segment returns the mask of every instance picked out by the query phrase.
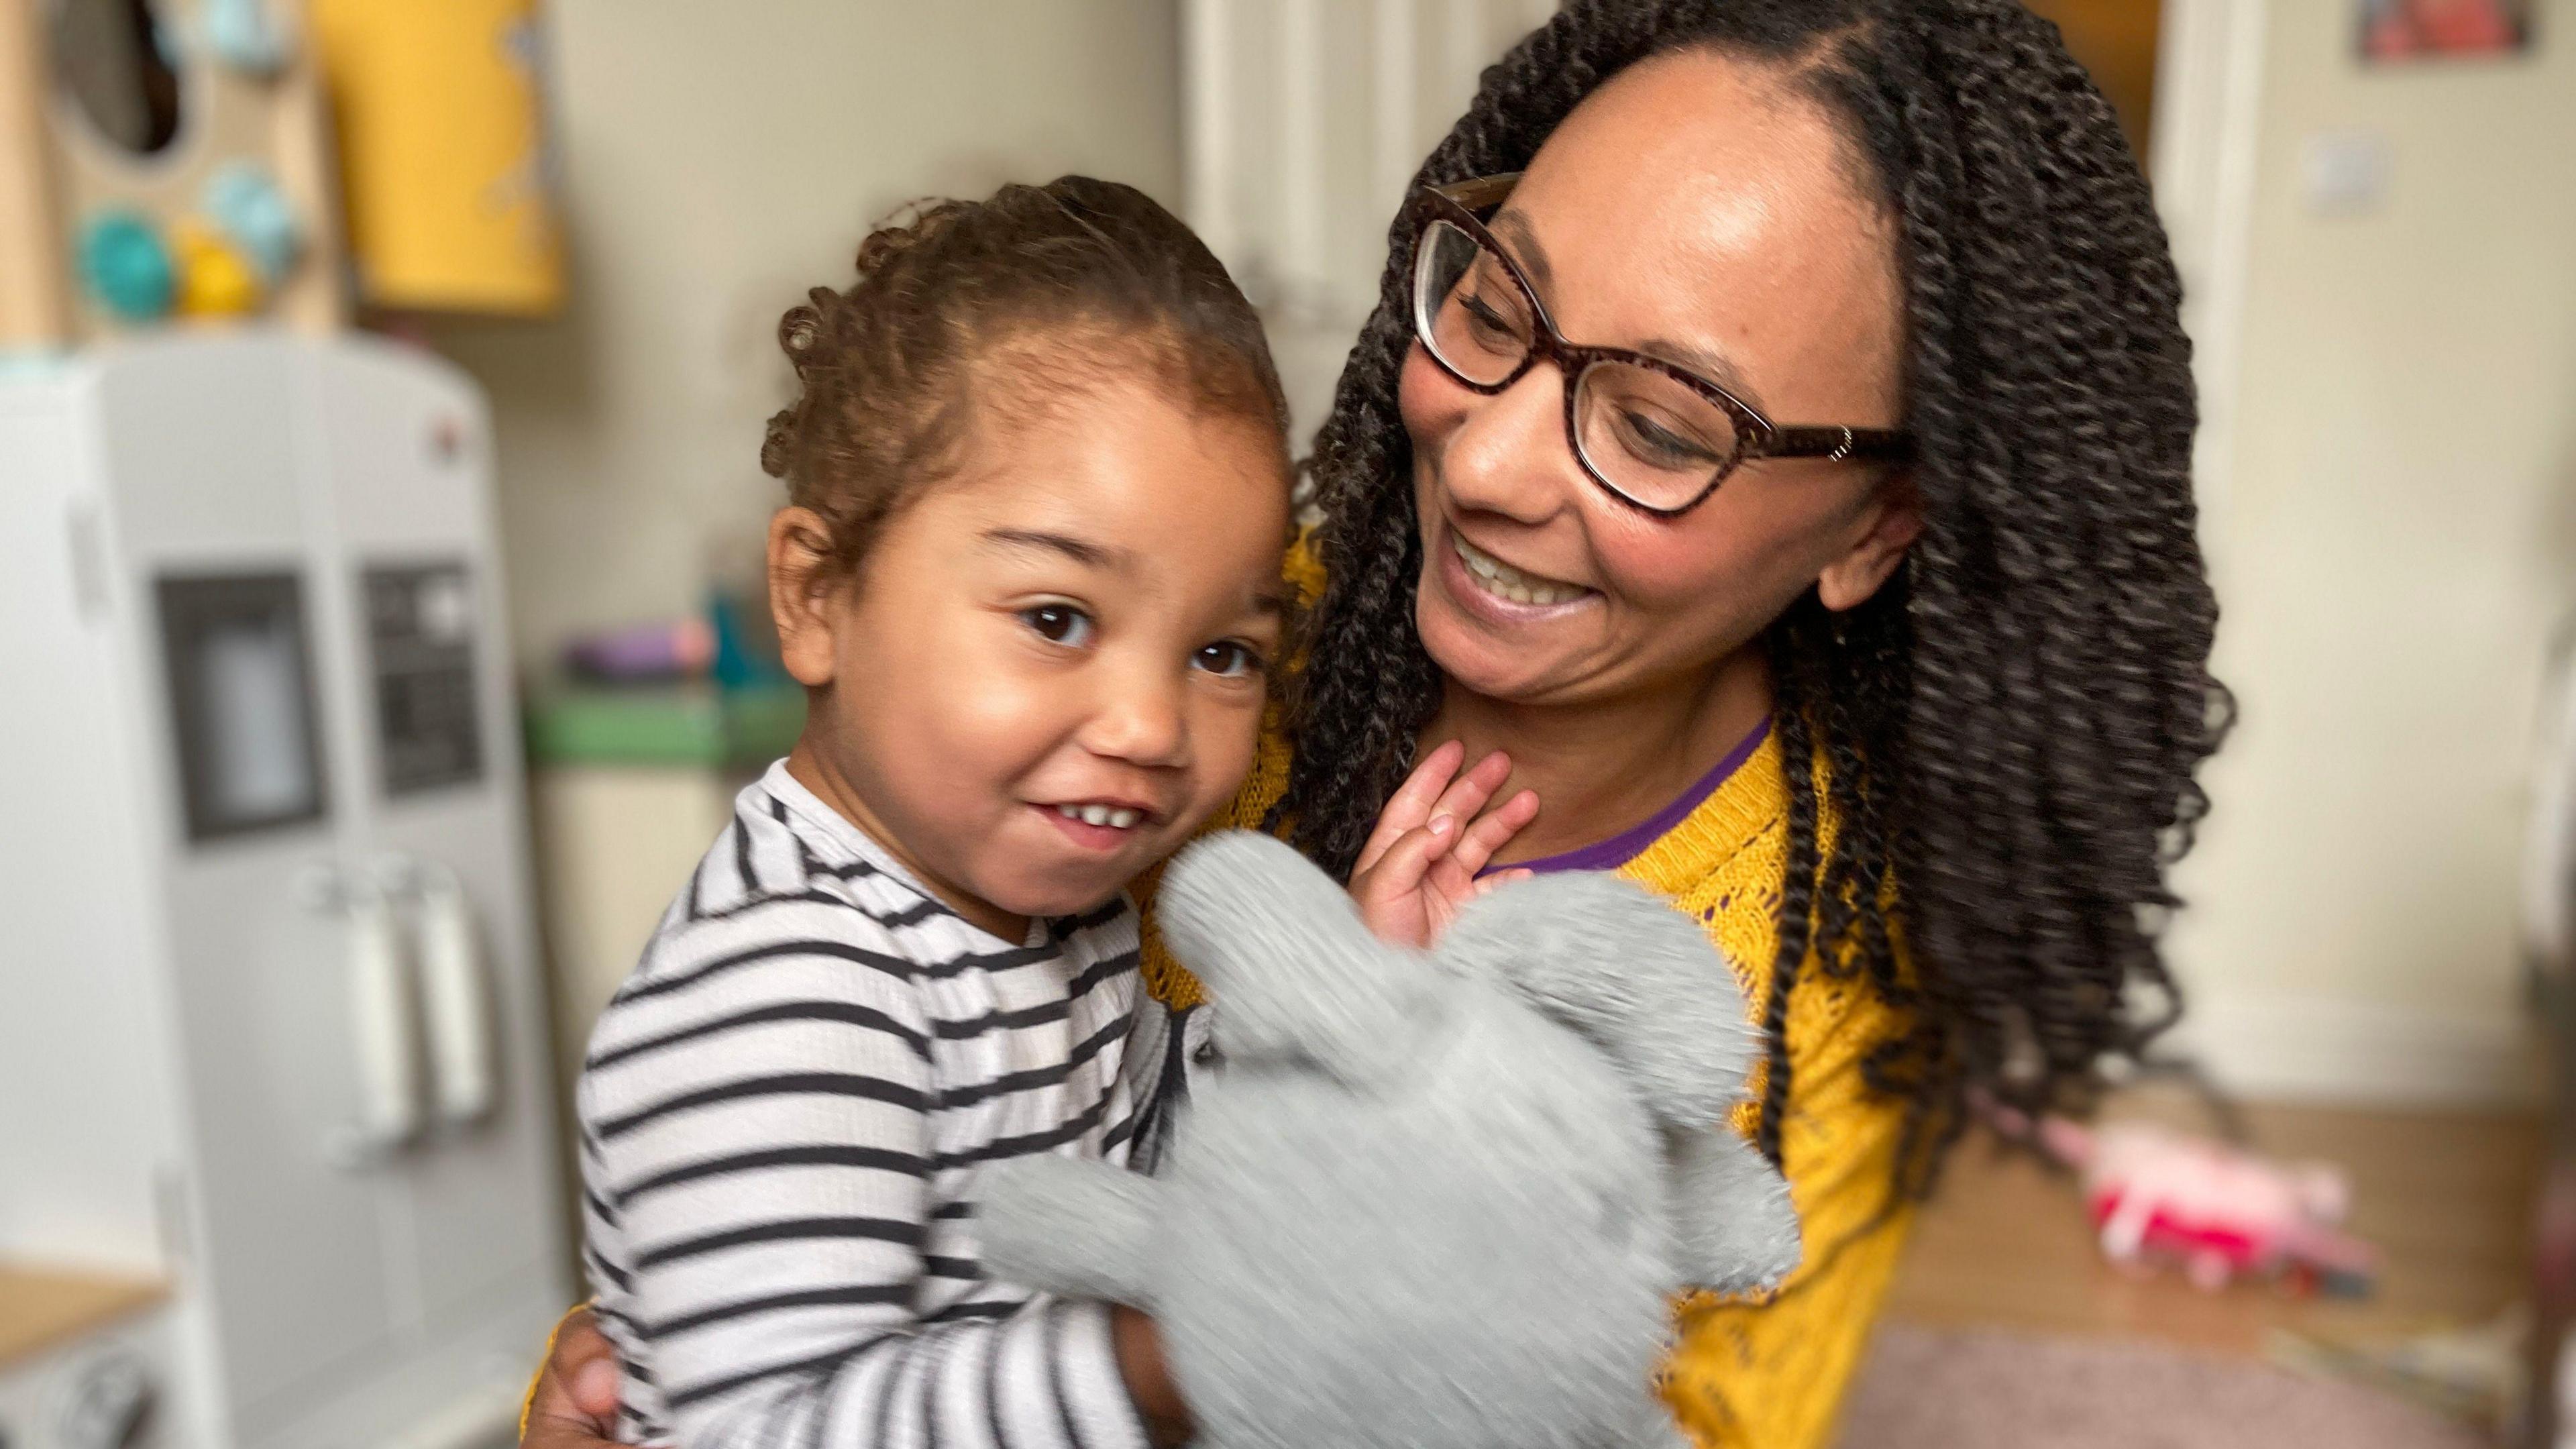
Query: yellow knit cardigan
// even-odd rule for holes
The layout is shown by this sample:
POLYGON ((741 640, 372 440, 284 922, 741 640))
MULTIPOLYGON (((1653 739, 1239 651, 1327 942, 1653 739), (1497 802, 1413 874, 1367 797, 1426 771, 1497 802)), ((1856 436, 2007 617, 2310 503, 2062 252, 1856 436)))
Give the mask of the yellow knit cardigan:
MULTIPOLYGON (((1805 1262, 1780 1290, 1755 1301, 1698 1296, 1675 1303, 1677 1338, 1659 1387, 1684 1429, 1711 1449, 1819 1449, 1828 1442, 1843 1393, 1858 1362, 1912 1218, 1909 1209, 1890 1210, 1890 1187, 1903 1107, 1867 1090, 1860 1067, 1872 1049, 1900 1032, 1901 1019, 1864 980, 1828 977, 1811 957, 1791 993, 1786 1028, 1792 1091, 1782 1119, 1782 1154, 1802 1227, 1805 1262)), ((1620 871, 1700 920, 1736 970, 1749 1011, 1759 1019, 1777 949, 1776 918, 1786 858, 1787 802, 1782 754, 1775 731, 1704 803, 1620 871)), ((1170 956, 1155 926, 1150 899, 1158 870, 1133 888, 1145 911, 1142 979, 1156 999, 1181 1010, 1202 1000, 1200 984, 1170 956)), ((1208 828, 1256 828, 1285 787, 1290 751, 1272 730, 1239 796, 1208 828)), ((1749 1101, 1736 1114, 1735 1127, 1750 1136, 1758 1109, 1749 1101)))

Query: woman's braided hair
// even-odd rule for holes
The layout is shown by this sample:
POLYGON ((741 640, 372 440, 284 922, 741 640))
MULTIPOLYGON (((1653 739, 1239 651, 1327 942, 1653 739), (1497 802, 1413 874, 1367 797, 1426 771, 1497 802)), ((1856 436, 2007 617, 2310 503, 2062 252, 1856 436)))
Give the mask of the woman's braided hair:
POLYGON ((778 338, 799 379, 799 400, 770 419, 760 455, 764 471, 788 481, 790 503, 816 511, 829 527, 833 574, 854 575, 885 522, 926 485, 957 467, 982 402, 1001 400, 1027 410, 1127 369, 1208 414, 1245 419, 1278 439, 1281 474, 1286 477, 1286 404, 1257 313, 1209 250, 1178 218, 1132 186, 1068 175, 1043 186, 1007 185, 987 200, 915 203, 865 237, 856 257, 857 280, 844 291, 819 286, 780 319, 778 338))
MULTIPOLYGON (((1608 78, 1646 57, 1698 48, 1780 66, 1839 122, 1897 228, 1908 342, 1904 389, 1927 525, 1902 571, 1867 604, 1834 615, 1809 592, 1766 632, 1790 805, 1778 948, 1765 1015, 1770 1057, 1759 1143, 1776 1160, 1790 1081, 1786 1004, 1812 949, 1828 972, 1861 974, 1915 1024, 1869 1062, 1874 1084, 1911 1102, 1896 1189, 1926 1188, 1973 1088, 2023 1107, 2083 1106, 2105 1055, 2136 1052, 2171 1019, 2175 996, 2154 937, 2172 903, 2163 875, 2207 805, 2192 772, 2222 739, 2231 706, 2206 668, 2217 613, 2195 538, 2189 463, 2196 414, 2176 273, 2146 185, 2111 110, 2051 26, 2011 0, 1575 0, 1483 74, 1480 94, 1416 179, 1440 183, 1523 169, 1560 120, 1608 78)), ((1310 856, 1345 875, 1438 704, 1442 681, 1413 624, 1421 552, 1397 378, 1409 346, 1407 235, 1397 229, 1380 293, 1315 445, 1326 590, 1311 625, 1311 661, 1294 704, 1295 763, 1276 817, 1310 856)))

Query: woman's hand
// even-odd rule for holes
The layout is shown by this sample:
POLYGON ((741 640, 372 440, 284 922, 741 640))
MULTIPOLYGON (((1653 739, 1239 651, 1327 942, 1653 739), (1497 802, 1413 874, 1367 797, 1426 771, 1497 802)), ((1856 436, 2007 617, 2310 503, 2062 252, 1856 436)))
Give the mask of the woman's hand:
POLYGON ((614 1449, 613 1435, 620 1402, 619 1371, 612 1344, 601 1334, 589 1309, 577 1309, 559 1324, 531 1398, 522 1428, 521 1449, 614 1449))
POLYGON ((1488 811, 1485 806, 1510 775, 1511 761, 1501 752, 1492 753, 1461 775, 1465 747, 1454 739, 1433 750, 1389 801, 1358 860, 1349 889, 1371 931, 1387 942, 1419 949, 1429 948, 1469 901, 1502 883, 1528 875, 1527 871, 1503 871, 1479 881, 1477 874, 1500 848, 1535 818, 1539 807, 1535 792, 1524 789, 1488 811))

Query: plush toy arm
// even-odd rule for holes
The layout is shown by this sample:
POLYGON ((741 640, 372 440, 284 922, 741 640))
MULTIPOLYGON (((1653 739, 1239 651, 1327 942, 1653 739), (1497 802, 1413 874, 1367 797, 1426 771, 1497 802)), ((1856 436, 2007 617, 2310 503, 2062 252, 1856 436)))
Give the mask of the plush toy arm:
POLYGON ((1220 1004, 1220 1029, 1227 1058, 1240 1063, 1297 1062, 1317 1067, 1348 1086, 1385 1081, 1414 1064, 1423 1031, 1445 1010, 1437 976, 1416 955, 1377 942, 1344 889, 1289 846, 1265 834, 1230 830, 1203 838, 1174 859, 1157 892, 1161 926, 1175 957, 1200 977, 1220 1004))
POLYGON ((977 1222, 984 1262, 995 1274, 1030 1287, 1072 1297, 1098 1299, 1150 1309, 1151 1248, 1158 1182, 1105 1163, 1042 1155, 996 1164, 982 1174, 977 1222))
POLYGON ((1717 1293, 1733 1293, 1777 1286, 1798 1264, 1802 1254, 1798 1220, 1786 1181, 1753 1146, 1731 1131, 1717 1127, 1669 1133, 1667 1139, 1677 1257, 1675 1265, 1684 1281, 1717 1293))

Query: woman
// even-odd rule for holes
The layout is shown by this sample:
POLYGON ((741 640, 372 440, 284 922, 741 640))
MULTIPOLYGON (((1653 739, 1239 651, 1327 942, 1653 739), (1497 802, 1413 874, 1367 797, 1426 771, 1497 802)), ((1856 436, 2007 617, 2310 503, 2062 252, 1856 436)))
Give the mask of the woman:
MULTIPOLYGON (((1976 1092, 2028 1106, 2083 1105, 2100 1061, 2151 1036, 2136 987, 2171 996, 2154 940, 2166 865, 2204 804, 2190 777, 2224 732, 2225 696, 2205 672, 2215 612, 2194 538, 2188 460, 2195 412, 2175 274, 2144 183, 2111 112, 2047 24, 2006 0, 1579 0, 1493 66, 1394 229, 1380 305, 1358 342, 1315 450, 1325 519, 1304 562, 1321 573, 1310 656, 1285 732, 1237 803, 1234 822, 1276 829, 1338 875, 1371 865, 1370 827, 1415 758, 1448 740, 1503 753, 1543 808, 1497 863, 1622 870, 1701 918, 1742 975, 1770 1044, 1766 1081, 1741 1125, 1785 1168, 1805 1222, 1806 1264, 1769 1301, 1685 1304, 1664 1395, 1703 1444, 1821 1444, 1894 1265, 1909 1213, 1976 1092)), ((594 1333, 559 1343, 527 1444, 577 1446, 607 1371, 594 1333)), ((1135 1051, 1160 1051, 1176 1096, 1206 1029, 1193 980, 1150 951, 1146 979, 1169 1012, 1141 1025, 1135 1051)))

